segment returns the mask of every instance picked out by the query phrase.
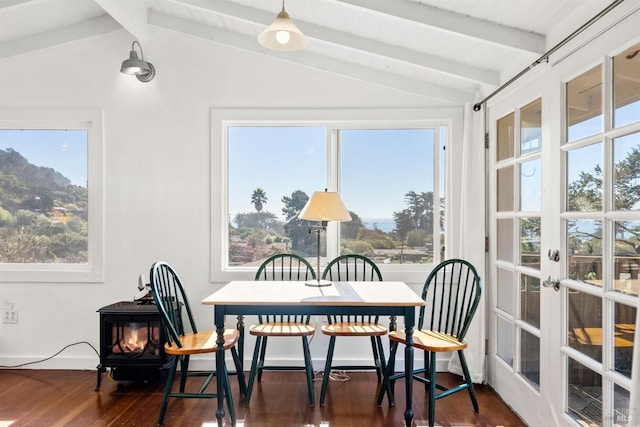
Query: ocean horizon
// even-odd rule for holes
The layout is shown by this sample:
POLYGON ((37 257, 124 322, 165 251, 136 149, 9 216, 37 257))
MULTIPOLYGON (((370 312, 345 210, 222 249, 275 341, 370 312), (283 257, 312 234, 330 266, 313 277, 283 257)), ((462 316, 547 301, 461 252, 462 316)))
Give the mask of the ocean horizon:
POLYGON ((392 232, 395 228, 395 221, 391 218, 362 218, 363 224, 369 229, 374 229, 376 228, 386 233, 392 232))

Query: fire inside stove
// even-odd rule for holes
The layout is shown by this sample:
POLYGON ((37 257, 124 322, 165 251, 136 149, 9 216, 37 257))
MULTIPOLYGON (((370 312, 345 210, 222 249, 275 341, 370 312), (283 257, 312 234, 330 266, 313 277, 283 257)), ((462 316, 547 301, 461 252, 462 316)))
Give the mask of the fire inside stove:
POLYGON ((159 355, 160 349, 160 333, 159 322, 146 322, 142 323, 136 322, 118 322, 112 326, 112 337, 115 339, 111 347, 112 354, 121 354, 130 357, 155 356, 159 355))

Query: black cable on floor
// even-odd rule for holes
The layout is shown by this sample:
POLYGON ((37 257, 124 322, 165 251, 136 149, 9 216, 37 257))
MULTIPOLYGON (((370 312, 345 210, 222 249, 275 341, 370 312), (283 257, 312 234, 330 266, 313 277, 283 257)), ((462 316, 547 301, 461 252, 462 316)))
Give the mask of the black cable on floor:
POLYGON ((12 365, 0 365, 0 368, 18 368, 33 364, 40 363, 51 359, 58 355, 68 348, 76 345, 85 344, 91 347, 94 351, 98 357, 100 357, 99 353, 94 346, 90 343, 86 341, 81 341, 79 342, 72 343, 65 346, 60 350, 56 353, 46 358, 39 360, 11 366, 12 365))

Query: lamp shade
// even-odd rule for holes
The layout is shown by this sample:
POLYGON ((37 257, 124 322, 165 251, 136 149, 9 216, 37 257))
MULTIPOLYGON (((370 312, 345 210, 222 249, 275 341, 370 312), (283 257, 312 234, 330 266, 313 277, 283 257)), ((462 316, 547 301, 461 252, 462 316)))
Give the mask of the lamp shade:
POLYGON ((133 75, 137 75, 149 73, 150 69, 147 62, 139 59, 137 54, 134 50, 130 50, 130 57, 122 62, 121 68, 121 72, 125 74, 133 75))
POLYGON ((280 51, 293 51, 305 48, 308 43, 308 39, 291 20, 288 14, 284 9, 277 15, 276 20, 263 31, 258 37, 258 42, 263 46, 270 49, 280 51))
POLYGON ((349 213, 337 192, 330 192, 326 191, 315 191, 300 213, 298 217, 305 220, 326 221, 350 221, 351 217, 349 213))

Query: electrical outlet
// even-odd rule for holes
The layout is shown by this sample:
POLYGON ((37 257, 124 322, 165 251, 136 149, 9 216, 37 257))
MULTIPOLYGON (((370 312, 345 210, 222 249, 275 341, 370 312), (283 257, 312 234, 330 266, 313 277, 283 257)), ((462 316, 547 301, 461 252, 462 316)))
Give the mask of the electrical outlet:
POLYGON ((2 315, 3 323, 10 324, 17 324, 18 322, 18 310, 14 308, 3 308, 2 315))

